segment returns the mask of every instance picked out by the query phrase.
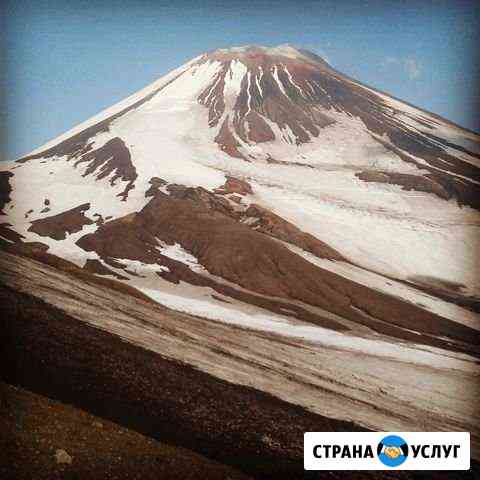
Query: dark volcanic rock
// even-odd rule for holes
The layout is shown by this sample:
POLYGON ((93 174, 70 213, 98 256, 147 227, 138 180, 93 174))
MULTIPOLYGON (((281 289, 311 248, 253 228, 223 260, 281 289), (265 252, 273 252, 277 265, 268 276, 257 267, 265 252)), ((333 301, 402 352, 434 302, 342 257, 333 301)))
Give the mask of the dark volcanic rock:
POLYGON ((279 216, 256 204, 251 204, 245 213, 246 217, 254 218, 255 222, 249 224, 251 228, 283 241, 290 243, 321 258, 326 258, 334 260, 345 260, 341 254, 330 247, 310 234, 303 232, 293 224, 285 220, 279 216))
POLYGON ((238 149, 240 146, 231 132, 229 126, 229 119, 227 115, 216 137, 215 138, 215 142, 219 145, 221 149, 229 155, 233 157, 239 158, 248 161, 240 152, 238 149))
POLYGON ((149 182, 150 186, 151 185, 149 189, 145 192, 145 197, 149 197, 153 196, 158 192, 160 188, 167 185, 166 181, 158 177, 152 177, 149 182))
MULTIPOLYGON (((224 288, 192 271, 185 265, 162 256, 155 248, 159 239, 169 244, 178 243, 197 258, 210 273, 223 278, 257 294, 272 296, 282 299, 296 300, 319 307, 385 334, 412 341, 474 352, 476 343, 479 339, 478 332, 464 325, 448 320, 408 302, 361 285, 312 264, 276 241, 203 202, 189 196, 175 198, 159 193, 137 214, 132 214, 99 227, 95 233, 83 237, 76 243, 87 251, 94 251, 102 258, 124 258, 167 266, 171 272, 160 275, 166 279, 181 280, 198 285, 210 285, 218 291, 224 288), (453 338, 458 344, 429 336, 453 338)), ((287 229, 282 223, 274 228, 278 235, 286 235, 287 229)), ((324 319, 321 324, 340 329, 345 327, 324 319)), ((310 238, 293 231, 299 241, 308 242, 310 238)), ((312 248, 321 249, 321 245, 310 239, 312 248)), ((237 298, 238 293, 232 288, 229 294, 237 298)), ((196 192, 198 189, 184 189, 185 192, 196 192)))
POLYGON ((91 207, 89 203, 84 204, 59 214, 41 219, 35 220, 31 222, 32 224, 29 230, 34 232, 41 236, 45 236, 50 237, 56 240, 62 240, 66 238, 66 233, 71 234, 80 231, 86 225, 95 223, 83 214, 91 207))
POLYGON ((10 183, 10 179, 13 175, 13 173, 8 171, 0 172, 0 214, 4 214, 3 210, 6 204, 10 202, 10 194, 12 190, 10 183))
POLYGON ((118 179, 128 183, 124 191, 118 195, 125 201, 130 190, 134 187, 134 183, 137 177, 136 170, 131 160, 130 152, 121 139, 117 137, 110 140, 103 146, 96 150, 92 150, 85 154, 75 162, 75 166, 86 162, 88 165, 83 176, 87 176, 96 172, 96 178, 101 179, 107 177, 113 172, 115 173, 110 180, 112 187, 118 179))
POLYGON ((125 280, 129 278, 119 274, 108 268, 102 264, 99 260, 95 259, 87 259, 87 260, 83 268, 87 271, 93 273, 100 275, 109 275, 114 277, 120 280, 125 280))
POLYGON ((451 195, 444 187, 429 176, 425 176, 408 174, 404 174, 392 172, 370 171, 365 171, 354 174, 360 179, 366 182, 384 183, 402 186, 403 189, 409 191, 420 191, 434 194, 440 198, 447 200, 451 199, 451 195))
POLYGON ((228 176, 225 184, 221 187, 215 190, 215 193, 226 194, 237 193, 241 195, 252 194, 253 192, 251 185, 247 181, 228 176))
POLYGON ((11 242, 16 243, 21 242, 24 237, 23 235, 19 234, 12 229, 12 225, 8 223, 1 223, 0 226, 0 237, 4 237, 3 238, 8 240, 11 242))

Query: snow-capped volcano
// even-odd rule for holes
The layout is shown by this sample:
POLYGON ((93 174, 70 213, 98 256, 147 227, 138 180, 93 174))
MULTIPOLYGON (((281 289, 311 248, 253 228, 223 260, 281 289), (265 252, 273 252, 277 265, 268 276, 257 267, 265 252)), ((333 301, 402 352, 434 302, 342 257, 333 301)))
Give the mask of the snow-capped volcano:
MULTIPOLYGON (((368 338, 379 333, 387 337, 469 352, 478 337, 479 262, 480 137, 442 118, 409 105, 344 76, 315 54, 287 46, 269 48, 252 46, 219 49, 196 58, 123 101, 26 156, 2 167, 2 238, 7 242, 45 249, 99 275, 109 275, 138 287, 161 303, 202 316, 295 335, 307 335, 292 319, 322 326, 312 337, 343 343, 341 331, 368 338)), ((371 340, 372 352, 382 342, 371 340)))

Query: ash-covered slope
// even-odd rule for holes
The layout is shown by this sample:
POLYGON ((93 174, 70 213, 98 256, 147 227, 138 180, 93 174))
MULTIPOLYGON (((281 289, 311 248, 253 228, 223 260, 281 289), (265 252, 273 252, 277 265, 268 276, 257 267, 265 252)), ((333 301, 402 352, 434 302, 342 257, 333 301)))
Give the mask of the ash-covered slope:
MULTIPOLYGON (((344 76, 314 54, 287 46, 222 49, 200 56, 117 105, 16 162, 2 167, 2 236, 6 243, 28 243, 21 248, 45 248, 98 275, 111 275, 134 286, 166 306, 211 318, 382 355, 386 348, 378 336, 425 345, 441 356, 445 349, 474 354, 479 337, 478 299, 480 290, 478 253, 480 245, 479 136, 432 114, 419 110, 344 76)), ((395 348, 389 354, 404 357, 395 348)))

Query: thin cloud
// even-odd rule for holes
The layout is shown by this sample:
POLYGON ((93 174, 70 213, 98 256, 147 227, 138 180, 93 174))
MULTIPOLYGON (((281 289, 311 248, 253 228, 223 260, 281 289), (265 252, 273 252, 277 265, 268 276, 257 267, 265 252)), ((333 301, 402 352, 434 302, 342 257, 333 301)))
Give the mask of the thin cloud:
POLYGON ((329 55, 326 53, 324 49, 320 48, 316 48, 316 52, 315 53, 324 59, 327 63, 331 64, 331 60, 329 55))
POLYGON ((400 60, 392 56, 387 56, 382 63, 384 66, 394 64, 398 64, 400 60))
POLYGON ((414 58, 399 58, 392 56, 388 56, 384 58, 381 64, 384 67, 388 67, 393 65, 397 65, 402 67, 405 72, 410 80, 414 80, 420 77, 421 73, 421 66, 419 62, 414 58))
POLYGON ((421 69, 420 65, 417 60, 416 60, 412 58, 408 58, 403 61, 404 67, 407 73, 408 77, 412 80, 419 78, 421 73, 421 69))
MULTIPOLYGON (((332 65, 331 59, 330 55, 326 52, 325 48, 310 44, 307 44, 303 47, 308 50, 309 50, 322 58, 328 63, 332 65)), ((332 43, 328 42, 323 46, 330 47, 332 43)))

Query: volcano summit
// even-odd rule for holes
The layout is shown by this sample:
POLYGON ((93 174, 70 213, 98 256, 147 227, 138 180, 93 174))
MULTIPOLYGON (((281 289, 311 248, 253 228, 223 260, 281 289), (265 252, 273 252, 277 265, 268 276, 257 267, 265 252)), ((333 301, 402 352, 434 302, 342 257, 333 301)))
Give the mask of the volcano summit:
MULTIPOLYGON (((55 257, 75 264, 77 269, 131 286, 161 305, 221 325, 302 344, 302 358, 288 358, 304 382, 320 382, 327 392, 320 400, 312 393, 281 386, 287 365, 267 357, 262 360, 280 376, 276 380, 232 374, 208 362, 180 357, 195 367, 235 383, 250 385, 315 412, 375 429, 415 429, 417 418, 426 418, 427 428, 478 430, 471 416, 480 334, 480 262, 480 137, 438 116, 405 103, 341 74, 317 55, 290 46, 268 47, 247 46, 216 50, 193 59, 137 93, 17 161, 2 165, 1 236, 6 251, 40 260, 55 257), (312 349, 322 360, 306 367, 304 348, 312 349), (338 406, 338 393, 349 399, 348 406, 338 406), (430 391, 420 388, 428 380, 430 391), (391 413, 392 398, 398 410, 391 413)), ((83 319, 148 349, 157 349, 155 337, 134 336, 124 324, 83 319)), ((270 352, 280 360, 281 347, 270 352)), ((168 357, 173 352, 155 350, 168 357)))

